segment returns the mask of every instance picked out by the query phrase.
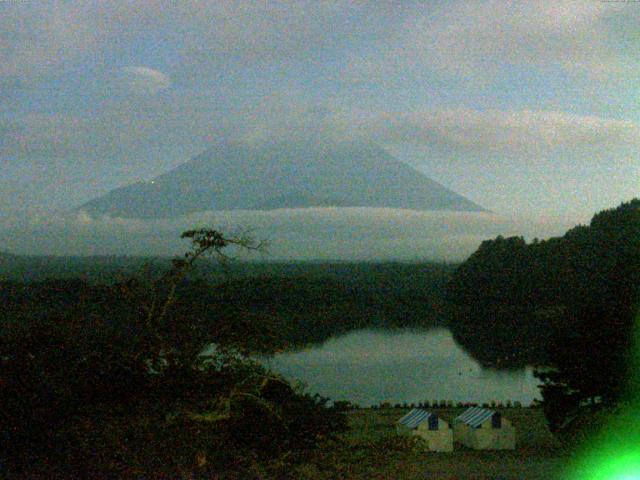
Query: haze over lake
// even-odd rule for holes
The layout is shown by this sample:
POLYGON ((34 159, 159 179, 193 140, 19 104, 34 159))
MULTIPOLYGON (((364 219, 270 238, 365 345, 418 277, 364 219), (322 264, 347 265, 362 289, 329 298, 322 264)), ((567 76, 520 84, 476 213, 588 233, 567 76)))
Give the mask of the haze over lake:
POLYGON ((317 393, 335 400, 348 400, 362 406, 367 406, 385 401, 393 403, 415 403, 437 400, 451 400, 457 402, 495 402, 519 401, 526 406, 539 397, 538 382, 530 367, 523 370, 507 371, 484 369, 456 344, 449 330, 441 328, 426 330, 401 330, 397 331, 359 330, 329 340, 321 345, 294 352, 282 353, 261 361, 287 378, 305 382, 310 393, 317 393))

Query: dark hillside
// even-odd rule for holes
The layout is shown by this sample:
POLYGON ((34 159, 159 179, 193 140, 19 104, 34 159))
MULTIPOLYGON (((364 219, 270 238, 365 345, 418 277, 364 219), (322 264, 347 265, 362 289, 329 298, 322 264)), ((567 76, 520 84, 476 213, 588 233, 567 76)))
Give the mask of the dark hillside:
MULTIPOLYGON (((264 328, 256 330, 256 335, 272 332, 268 348, 288 348, 323 341, 333 335, 364 327, 427 327, 444 322, 443 292, 454 266, 432 264, 374 263, 275 263, 271 264, 232 263, 226 268, 203 264, 189 279, 181 285, 175 315, 201 318, 210 325, 223 316, 238 322, 249 322, 264 328)), ((21 268, 6 276, 10 278, 38 278, 38 281, 0 281, 0 297, 3 317, 8 324, 28 324, 35 319, 83 318, 108 321, 112 325, 126 325, 131 314, 115 286, 142 267, 144 260, 152 261, 150 271, 160 271, 168 260, 118 257, 97 257, 93 259, 77 257, 21 257, 21 268), (56 273, 64 278, 55 278, 56 273)))
MULTIPOLYGON (((580 328, 575 312, 587 305, 601 305, 597 309, 615 311, 617 305, 632 305, 640 283, 640 200, 636 199, 614 209, 602 211, 594 216, 589 226, 577 226, 561 237, 527 244, 522 237, 499 238, 483 242, 476 252, 456 270, 448 287, 447 296, 454 316, 451 325, 457 340, 484 363, 519 366, 527 363, 544 364, 550 361, 550 348, 557 340, 580 328)), ((590 328, 613 346, 625 344, 612 340, 628 334, 628 327, 613 324, 610 315, 601 314, 602 320, 590 328)))

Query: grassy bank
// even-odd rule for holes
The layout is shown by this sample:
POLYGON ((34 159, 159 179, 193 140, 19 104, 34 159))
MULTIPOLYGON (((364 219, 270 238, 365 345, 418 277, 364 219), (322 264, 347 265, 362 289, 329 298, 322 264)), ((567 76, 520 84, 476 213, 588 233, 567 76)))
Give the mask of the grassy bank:
MULTIPOLYGON (((452 479, 552 480, 559 477, 559 472, 566 459, 567 455, 547 428, 541 409, 518 408, 502 410, 503 415, 512 421, 517 430, 517 445, 515 451, 473 451, 457 444, 454 453, 437 453, 425 451, 420 439, 396 436, 394 422, 408 410, 391 408, 377 410, 367 409, 357 410, 348 414, 351 431, 343 437, 342 441, 324 450, 321 455, 299 468, 297 474, 301 479, 366 479, 429 480, 452 479)), ((447 420, 451 420, 464 410, 455 408, 431 410, 447 420)))

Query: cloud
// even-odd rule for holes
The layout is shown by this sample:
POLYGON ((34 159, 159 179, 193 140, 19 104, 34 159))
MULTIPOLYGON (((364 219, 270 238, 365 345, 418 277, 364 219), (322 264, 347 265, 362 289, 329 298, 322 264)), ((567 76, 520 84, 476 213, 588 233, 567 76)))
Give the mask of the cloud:
POLYGON ((479 68, 490 59, 499 64, 520 64, 547 65, 551 63, 559 63, 566 66, 573 66, 582 61, 608 53, 597 36, 601 19, 606 9, 604 2, 586 2, 578 1, 550 2, 543 0, 520 2, 491 0, 483 3, 458 3, 445 15, 432 24, 427 34, 424 23, 417 22, 411 31, 413 40, 419 45, 421 40, 429 42, 429 53, 434 55, 439 66, 455 71, 460 69, 479 68))
POLYGON ((90 8, 86 5, 75 5, 58 2, 44 7, 37 2, 3 2, 0 6, 0 73, 0 77, 10 77, 28 80, 56 72, 70 62, 80 57, 85 53, 97 47, 101 40, 103 30, 98 18, 91 14, 90 8))
POLYGON ((122 75, 118 80, 127 92, 139 95, 147 95, 152 96, 169 87, 171 82, 168 76, 156 70, 146 67, 137 66, 133 67, 126 67, 122 69, 122 75))
MULTIPOLYGON (((30 113, 0 120, 0 159, 29 158, 41 156, 53 161, 57 158, 72 157, 84 162, 107 160, 115 165, 122 161, 131 161, 145 152, 153 152, 160 157, 167 147, 179 145, 197 146, 193 154, 199 153, 204 147, 206 139, 214 138, 226 129, 229 122, 219 113, 197 98, 176 98, 170 95, 153 97, 152 94, 168 84, 162 73, 149 70, 155 73, 134 74, 126 86, 126 92, 136 91, 139 95, 121 98, 103 104, 88 112, 70 110, 62 113, 30 113)), ((180 159, 186 161, 189 157, 180 159)))
POLYGON ((0 212, 30 211, 34 208, 68 209, 115 188, 154 177, 184 162, 203 151, 209 143, 233 130, 228 118, 198 98, 176 98, 172 89, 167 89, 160 95, 128 95, 92 108, 89 112, 66 110, 60 113, 31 113, 0 118, 0 212))
POLYGON ((111 2, 89 1, 80 6, 56 2, 47 6, 39 2, 7 2, 1 6, 0 25, 0 44, 10 46, 0 50, 0 76, 16 76, 24 79, 58 72, 73 66, 89 51, 118 51, 123 46, 159 32, 171 37, 182 67, 189 69, 196 64, 198 72, 207 66, 214 67, 226 62, 285 63, 293 58, 299 61, 309 61, 318 49, 332 49, 342 41, 348 42, 358 32, 366 33, 364 26, 373 27, 376 22, 370 22, 372 12, 386 10, 370 5, 347 2, 321 2, 305 0, 293 4, 287 1, 257 2, 248 1, 210 2, 185 0, 178 2, 111 2))
POLYGON ((633 121, 602 118, 596 116, 578 115, 555 111, 512 111, 460 109, 413 113, 385 113, 372 116, 364 114, 358 128, 382 142, 393 143, 405 142, 440 145, 477 153, 529 154, 551 149, 566 148, 596 148, 613 149, 624 146, 640 146, 640 127, 633 121))
POLYGON ((404 144, 417 145, 440 151, 449 162, 461 157, 483 158, 490 156, 516 172, 522 164, 556 155, 558 162, 574 162, 575 157, 589 158, 592 163, 608 162, 620 151, 640 148, 640 126, 632 121, 566 113, 561 111, 446 109, 405 113, 363 110, 332 110, 319 107, 309 109, 309 104, 297 100, 269 102, 231 114, 212 110, 197 98, 164 98, 141 96, 141 102, 127 100, 110 104, 104 110, 90 114, 32 114, 0 122, 0 163, 8 171, 31 159, 41 159, 62 176, 66 170, 86 173, 98 183, 110 188, 157 175, 187 160, 221 138, 252 143, 276 140, 294 142, 314 137, 327 141, 360 139, 391 147, 404 144), (115 174, 119 183, 107 184, 99 180, 115 174))
POLYGON ((563 234, 566 225, 560 221, 519 221, 486 213, 440 212, 424 212, 394 209, 358 208, 311 208, 267 211, 245 211, 203 212, 173 219, 148 220, 113 218, 107 216, 93 218, 82 212, 74 215, 52 215, 29 220, 17 219, 0 223, 0 239, 7 250, 22 253, 73 254, 108 254, 169 255, 182 253, 189 246, 178 238, 183 230, 201 227, 215 227, 227 233, 250 228, 255 238, 268 240, 271 244, 267 259, 339 259, 347 260, 390 259, 428 259, 453 261, 463 259, 475 250, 482 240, 500 235, 528 235, 541 237, 563 234))
POLYGON ((638 66, 633 53, 639 43, 625 32, 640 21, 640 10, 611 2, 571 0, 559 1, 535 0, 523 2, 504 0, 443 2, 437 7, 429 9, 422 4, 404 19, 396 34, 380 40, 371 53, 365 55, 353 54, 348 76, 357 81, 370 81, 374 79, 394 82, 406 77, 420 77, 433 70, 453 76, 458 80, 486 83, 494 80, 505 71, 516 67, 529 68, 530 75, 559 68, 569 73, 585 73, 592 78, 611 78, 622 73, 638 73, 638 66))
MULTIPOLYGON (((376 142, 383 145, 412 144, 438 148, 451 158, 460 153, 500 157, 517 169, 517 162, 524 162, 538 156, 560 151, 577 153, 592 152, 613 152, 623 148, 640 148, 640 125, 632 121, 588 115, 578 115, 560 111, 538 110, 479 110, 471 108, 418 110, 408 112, 355 109, 306 108, 290 102, 287 108, 272 108, 272 104, 263 110, 272 114, 252 114, 241 136, 242 140, 254 142, 281 140, 295 141, 315 136, 326 141, 343 140, 360 140, 376 142)), ((606 161, 606 155, 598 157, 606 161)))
MULTIPOLYGON (((507 0, 416 2, 295 2, 155 2, 91 1, 78 6, 59 2, 0 2, 0 110, 0 167, 7 177, 0 180, 0 210, 13 209, 17 191, 24 202, 68 206, 127 183, 150 178, 189 159, 221 136, 253 142, 285 138, 293 141, 315 132, 326 138, 363 138, 391 146, 408 143, 434 147, 425 158, 443 165, 476 162, 504 169, 499 180, 510 183, 507 173, 522 172, 522 165, 546 161, 545 168, 575 164, 567 176, 599 187, 600 172, 578 175, 587 158, 593 163, 624 163, 617 176, 626 175, 633 160, 615 160, 618 149, 638 149, 637 113, 631 105, 633 81, 640 75, 637 59, 640 10, 636 6, 594 1, 507 0), (331 113, 309 115, 307 110, 315 104, 331 113)), ((450 177, 435 178, 481 202, 486 199, 449 182, 450 177)))
POLYGON ((407 2, 390 6, 382 2, 320 2, 309 0, 297 2, 203 2, 185 0, 180 2, 87 2, 80 7, 58 2, 46 7, 34 2, 8 2, 0 19, 0 43, 9 47, 0 50, 0 75, 26 78, 78 67, 88 52, 124 53, 121 47, 158 34, 169 38, 178 61, 172 76, 187 81, 205 74, 233 73, 232 65, 246 67, 270 65, 278 71, 289 65, 319 66, 328 58, 333 58, 330 69, 317 69, 317 73, 341 80, 348 78, 369 81, 378 77, 394 82, 421 74, 431 69, 463 77, 485 79, 512 65, 546 69, 555 66, 600 77, 638 72, 636 59, 637 41, 632 34, 640 18, 640 10, 631 6, 597 1, 568 0, 560 1, 532 0, 525 2, 506 0, 469 1, 455 0, 434 3, 407 2))

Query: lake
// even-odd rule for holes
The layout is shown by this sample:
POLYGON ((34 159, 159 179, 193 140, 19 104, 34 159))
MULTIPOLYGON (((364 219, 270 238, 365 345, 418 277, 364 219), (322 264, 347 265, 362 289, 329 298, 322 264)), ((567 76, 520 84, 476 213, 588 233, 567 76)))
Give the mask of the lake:
POLYGON ((335 400, 347 400, 365 407, 385 401, 392 403, 419 403, 424 401, 443 400, 484 403, 494 401, 498 402, 517 401, 527 405, 540 396, 538 388, 539 381, 534 377, 532 368, 513 371, 484 369, 458 345, 445 327, 427 330, 400 330, 396 331, 366 330, 354 331, 300 351, 280 353, 259 361, 289 379, 301 381, 306 384, 310 393, 317 393, 335 400))

